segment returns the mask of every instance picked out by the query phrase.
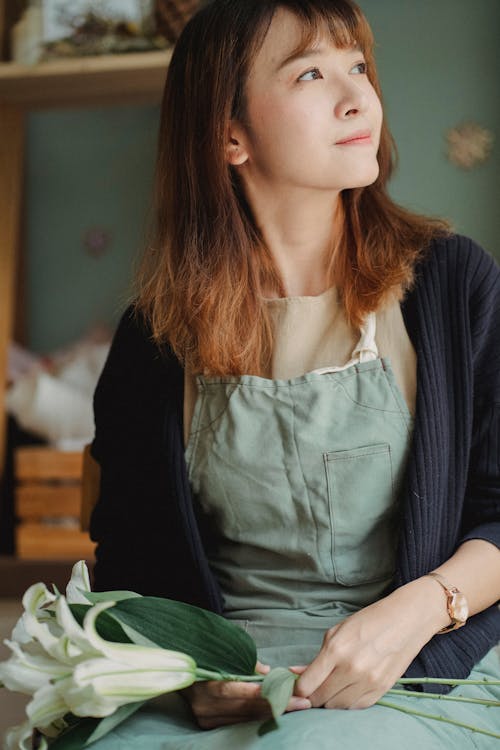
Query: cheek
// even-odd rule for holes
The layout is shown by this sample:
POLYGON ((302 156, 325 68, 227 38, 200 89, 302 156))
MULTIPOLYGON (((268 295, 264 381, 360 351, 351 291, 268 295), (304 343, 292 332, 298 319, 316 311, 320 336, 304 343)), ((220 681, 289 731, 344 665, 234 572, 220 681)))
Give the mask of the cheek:
POLYGON ((371 89, 371 108, 374 115, 374 120, 377 125, 381 128, 383 117, 383 111, 381 102, 379 98, 374 89, 371 89))

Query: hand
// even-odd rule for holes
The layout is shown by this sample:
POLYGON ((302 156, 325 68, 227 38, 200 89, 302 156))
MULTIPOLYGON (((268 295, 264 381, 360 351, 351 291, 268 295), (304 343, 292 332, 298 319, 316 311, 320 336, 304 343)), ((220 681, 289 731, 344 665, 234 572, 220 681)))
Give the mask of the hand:
MULTIPOLYGON (((206 681, 196 683, 181 691, 188 701, 198 724, 201 728, 210 729, 225 725, 259 719, 264 720, 272 716, 268 701, 260 696, 260 684, 243 682, 217 681, 206 681)), ((307 699, 292 696, 287 707, 286 711, 292 711, 311 708, 311 702, 307 699)), ((256 671, 264 675, 269 671, 270 667, 257 662, 256 671)))
POLYGON ((308 667, 291 667, 292 671, 301 675, 295 685, 294 694, 301 697, 308 697, 313 707, 340 708, 366 708, 376 703, 404 673, 409 665, 425 644, 437 631, 442 623, 444 601, 435 597, 435 587, 429 586, 430 579, 420 578, 398 589, 388 596, 362 609, 326 631, 319 653, 308 667))

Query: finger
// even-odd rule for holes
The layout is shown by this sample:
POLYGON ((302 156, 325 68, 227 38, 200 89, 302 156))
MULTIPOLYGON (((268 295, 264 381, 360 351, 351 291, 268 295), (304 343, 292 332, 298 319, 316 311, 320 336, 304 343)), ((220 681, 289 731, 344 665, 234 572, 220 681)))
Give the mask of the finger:
POLYGON ((193 684, 182 691, 187 697, 192 704, 202 705, 223 699, 224 700, 251 700, 260 697, 260 685, 256 683, 233 682, 217 681, 202 681, 193 684))
POLYGON ((232 717, 240 715, 252 716, 253 715, 267 715, 270 711, 270 707, 268 701, 258 695, 256 697, 244 698, 222 696, 216 693, 199 692, 190 696, 190 706, 197 719, 224 716, 228 716, 232 717))
POLYGON ((360 688, 359 684, 351 684, 338 692, 323 702, 324 708, 335 709, 352 709, 364 707, 363 701, 368 694, 367 691, 360 688))
POLYGON ((292 696, 290 699, 285 711, 288 712, 303 710, 306 710, 312 708, 312 705, 310 700, 306 698, 300 698, 296 696, 292 696))
POLYGON ((330 650, 331 648, 330 644, 337 630, 341 627, 342 623, 339 623, 325 632, 321 649, 315 658, 308 666, 300 676, 295 685, 294 694, 303 697, 309 697, 324 682, 334 669, 335 665, 333 656, 330 650))
POLYGON ((270 670, 271 669, 270 665, 264 664, 262 663, 258 660, 256 664, 255 671, 260 673, 263 674, 267 674, 270 670))
POLYGON ((299 677, 294 686, 294 694, 301 697, 310 698, 334 671, 334 666, 329 660, 327 654, 321 652, 316 658, 304 671, 299 677))
POLYGON ((260 693, 261 687, 259 683, 242 682, 234 681, 212 681, 206 684, 209 685, 209 691, 212 696, 218 699, 231 700, 252 700, 260 697, 260 693))
POLYGON ((289 667, 289 670, 295 673, 300 675, 301 674, 307 669, 307 665, 302 665, 300 666, 293 666, 289 667))
POLYGON ((361 691, 359 684, 352 682, 343 681, 339 682, 333 679, 328 679, 308 697, 314 708, 319 708, 328 704, 328 708, 351 708, 353 702, 359 698, 361 691))

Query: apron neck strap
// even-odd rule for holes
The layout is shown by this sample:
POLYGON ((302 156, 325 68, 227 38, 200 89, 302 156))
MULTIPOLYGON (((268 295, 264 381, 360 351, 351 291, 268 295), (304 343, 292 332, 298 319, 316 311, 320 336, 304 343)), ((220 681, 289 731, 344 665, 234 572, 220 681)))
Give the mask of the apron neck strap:
POLYGON ((355 348, 352 353, 351 358, 344 366, 329 366, 313 370, 312 373, 317 374, 327 374, 344 370, 354 365, 375 360, 379 355, 378 348, 375 341, 376 329, 376 312, 371 312, 366 317, 360 328, 360 338, 355 348))
POLYGON ((371 361, 378 358, 378 348, 375 341, 376 329, 376 312, 371 312, 366 317, 360 329, 360 338, 357 345, 353 351, 352 355, 352 359, 358 358, 359 363, 364 362, 371 361))

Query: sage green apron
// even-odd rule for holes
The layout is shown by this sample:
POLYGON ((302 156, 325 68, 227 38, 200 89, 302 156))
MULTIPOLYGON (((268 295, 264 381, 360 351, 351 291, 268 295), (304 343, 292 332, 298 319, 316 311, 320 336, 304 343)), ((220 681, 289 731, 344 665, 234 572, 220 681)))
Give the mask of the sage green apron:
MULTIPOLYGON (((376 315, 370 315, 362 328, 360 340, 347 365, 318 370, 287 380, 272 380, 254 376, 197 379, 199 392, 186 454, 192 491, 203 526, 212 530, 208 556, 225 598, 225 615, 246 629, 257 643, 259 659, 276 667, 308 663, 316 656, 326 630, 358 609, 380 598, 393 577, 400 512, 399 495, 414 422, 396 383, 389 360, 379 358, 375 340, 376 315)), ((94 746, 98 750, 232 750, 236 748, 323 750, 373 750, 467 748, 500 748, 497 740, 379 706, 355 712, 314 709, 283 715, 279 731, 257 737, 258 722, 253 721, 208 731, 198 729, 184 700, 176 694, 154 701, 94 746)), ((473 704, 435 702, 419 698, 418 710, 449 716, 498 731, 498 713, 473 704)), ((500 665, 494 649, 474 668, 473 677, 500 677, 500 665)), ((464 695, 500 700, 500 689, 477 686, 460 690, 464 695)), ((415 698, 397 697, 394 701, 415 709, 415 698)))
POLYGON ((288 380, 271 380, 255 376, 216 378, 197 377, 198 393, 186 455, 190 483, 205 527, 210 528, 213 537, 208 559, 224 594, 226 616, 246 628, 258 645, 260 658, 285 665, 311 661, 327 628, 380 597, 393 577, 400 511, 398 496, 409 448, 413 420, 397 386, 389 362, 378 357, 375 336, 376 317, 371 314, 362 329, 360 340, 347 366, 320 369, 288 380))

